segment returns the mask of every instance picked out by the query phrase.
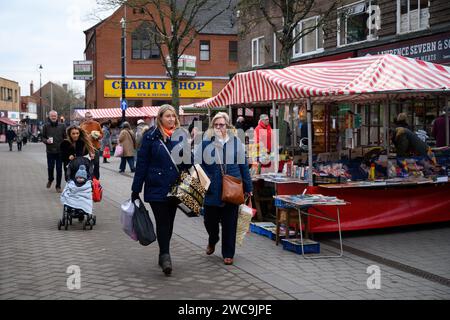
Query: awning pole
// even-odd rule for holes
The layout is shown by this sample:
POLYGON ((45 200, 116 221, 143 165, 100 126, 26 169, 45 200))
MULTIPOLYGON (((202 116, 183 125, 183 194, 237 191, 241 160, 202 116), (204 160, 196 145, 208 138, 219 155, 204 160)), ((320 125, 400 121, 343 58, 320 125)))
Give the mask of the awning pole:
POLYGON ((229 117, 231 124, 233 122, 232 119, 232 112, 231 105, 228 106, 229 117))
POLYGON ((312 140, 312 107, 311 100, 310 96, 307 100, 307 119, 308 139, 308 184, 309 186, 313 186, 313 175, 312 177, 313 171, 313 167, 312 140))
POLYGON ((448 105, 449 101, 447 95, 445 98, 445 118, 446 142, 446 146, 450 146, 450 139, 449 130, 450 132, 449 123, 449 113, 450 109, 448 105))
POLYGON ((273 122, 273 131, 276 134, 272 134, 272 138, 271 136, 272 142, 273 147, 271 151, 272 152, 274 152, 274 167, 275 165, 274 172, 278 174, 279 162, 279 146, 278 148, 279 142, 279 132, 277 131, 276 112, 276 105, 275 101, 272 101, 273 122))

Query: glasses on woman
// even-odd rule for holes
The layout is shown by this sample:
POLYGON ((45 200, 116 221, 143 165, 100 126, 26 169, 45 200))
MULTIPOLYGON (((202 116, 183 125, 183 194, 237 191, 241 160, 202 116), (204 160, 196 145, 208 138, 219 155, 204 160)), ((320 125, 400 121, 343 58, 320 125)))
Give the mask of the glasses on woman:
POLYGON ((215 123, 214 126, 215 128, 219 128, 220 129, 225 127, 227 125, 224 123, 215 123))

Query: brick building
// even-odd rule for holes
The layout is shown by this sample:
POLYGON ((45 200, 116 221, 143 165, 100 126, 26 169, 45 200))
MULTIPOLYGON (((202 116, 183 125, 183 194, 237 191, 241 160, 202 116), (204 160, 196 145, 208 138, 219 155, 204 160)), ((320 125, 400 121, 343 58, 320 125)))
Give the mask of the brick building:
POLYGON ((20 105, 20 88, 18 82, 0 77, 0 117, 4 117, 9 118, 17 121, 21 119, 19 119, 20 105))
MULTIPOLYGON (((361 1, 349 0, 344 0, 334 15, 327 23, 326 33, 320 28, 301 39, 294 47, 291 53, 291 64, 305 63, 361 56, 368 54, 387 53, 397 54, 442 64, 450 65, 450 0, 365 0, 361 1), (372 15, 368 16, 369 6, 372 6, 372 15), (379 12, 379 19, 375 17, 379 12)), ((244 35, 238 45, 239 70, 243 71, 274 66, 279 64, 279 46, 271 28, 267 23, 261 23, 244 35)), ((298 28, 302 28, 315 23, 317 13, 312 13, 299 23, 298 28)), ((320 0, 315 11, 325 10, 331 1, 320 0)))
MULTIPOLYGON (((290 53, 291 61, 290 65, 335 60, 372 54, 398 54, 409 57, 450 66, 450 1, 446 0, 343 0, 331 18, 327 22, 326 28, 319 28, 302 38, 295 44, 290 53)), ((318 152, 338 150, 345 147, 365 145, 376 145, 385 142, 388 136, 382 127, 387 123, 392 123, 399 113, 404 112, 408 117, 407 121, 414 130, 424 130, 431 138, 431 124, 448 102, 444 96, 419 99, 391 100, 388 104, 373 102, 346 104, 315 104, 313 118, 315 139, 314 150, 318 152), (352 139, 344 135, 345 128, 341 126, 347 109, 361 117, 361 125, 354 129, 352 139), (349 146, 343 141, 351 141, 349 146)), ((279 44, 270 26, 265 22, 257 25, 241 37, 238 47, 239 72, 255 69, 280 67, 279 58, 279 44)), ((315 24, 318 18, 317 13, 312 13, 299 22, 297 28, 302 29, 315 24)), ((313 11, 328 8, 330 1, 318 1, 313 11)), ((270 113, 270 106, 256 109, 253 118, 257 118, 259 113, 270 113)), ((299 117, 305 114, 305 106, 299 106, 299 117)), ((238 110, 234 116, 242 114, 244 110, 238 110)))
MULTIPOLYGON (((123 6, 102 22, 85 31, 86 40, 85 59, 93 61, 93 81, 86 81, 86 108, 104 108, 119 107, 121 94, 121 36, 122 32, 120 20, 126 16, 126 78, 128 106, 135 107, 157 105, 171 102, 170 83, 166 70, 162 63, 159 50, 145 31, 150 25, 145 20, 150 18, 138 10, 123 6)), ((232 10, 227 10, 205 28, 197 34, 196 38, 184 54, 195 58, 196 75, 192 77, 186 77, 182 79, 187 81, 180 84, 180 95, 180 104, 189 104, 213 96, 223 88, 229 79, 229 73, 236 71, 238 66, 237 59, 237 30, 235 26, 235 20, 232 10)))

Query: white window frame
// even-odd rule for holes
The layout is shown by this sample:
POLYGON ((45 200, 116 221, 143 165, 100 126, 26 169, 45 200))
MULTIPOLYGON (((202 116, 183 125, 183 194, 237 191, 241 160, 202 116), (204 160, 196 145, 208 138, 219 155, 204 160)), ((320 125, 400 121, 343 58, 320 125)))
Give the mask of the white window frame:
MULTIPOLYGON (((421 16, 420 4, 420 0, 418 0, 418 29, 416 30, 409 30, 410 28, 410 0, 407 0, 408 6, 408 13, 407 20, 408 30, 402 32, 401 29, 401 0, 397 0, 397 34, 404 34, 428 29, 430 27, 429 20, 430 17, 428 12, 428 23, 426 27, 422 28, 420 28, 421 22, 420 18, 421 16)), ((431 4, 429 0, 428 3, 428 10, 429 10, 431 4)))
MULTIPOLYGON (((323 46, 324 44, 322 42, 322 46, 323 47, 319 48, 319 30, 321 30, 322 34, 322 41, 324 41, 324 36, 323 31, 324 30, 319 27, 314 30, 313 33, 315 33, 316 43, 316 50, 304 53, 303 54, 303 49, 302 38, 299 39, 300 52, 296 52, 295 47, 296 43, 292 48, 292 57, 295 58, 323 52, 324 50, 323 46)), ((299 21, 297 25, 300 25, 302 28, 302 24, 311 20, 315 19, 316 21, 316 26, 318 20, 321 16, 315 16, 299 21)), ((294 28, 293 32, 293 36, 295 39, 296 33, 296 28, 294 28)))
MULTIPOLYGON (((354 6, 361 3, 369 2, 369 7, 371 4, 371 0, 360 0, 362 1, 357 1, 347 5, 338 8, 337 11, 337 47, 342 47, 363 43, 369 41, 377 40, 379 36, 373 36, 372 38, 371 34, 372 30, 370 28, 369 31, 369 35, 366 40, 365 40, 349 43, 340 44, 340 29, 341 25, 340 20, 341 20, 339 15, 340 11, 348 7, 354 6)), ((345 21, 345 36, 347 33, 347 18, 345 21)))
POLYGON ((264 39, 264 36, 260 36, 262 37, 254 38, 251 41, 252 45, 251 46, 251 51, 252 67, 262 66, 265 63, 260 63, 259 59, 260 55, 259 48, 260 47, 259 42, 262 39, 264 39), (254 57, 254 45, 256 42, 256 57, 254 57))

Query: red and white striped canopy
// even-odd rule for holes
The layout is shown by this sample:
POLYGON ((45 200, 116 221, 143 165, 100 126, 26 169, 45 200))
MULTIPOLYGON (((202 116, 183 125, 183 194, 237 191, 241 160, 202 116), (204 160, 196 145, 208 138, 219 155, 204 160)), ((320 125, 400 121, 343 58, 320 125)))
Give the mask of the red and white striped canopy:
MULTIPOLYGON (((101 109, 76 109, 74 115, 76 119, 84 118, 85 113, 89 111, 92 115, 94 119, 107 119, 122 118, 122 110, 119 108, 103 108, 101 109)), ((156 106, 146 106, 138 108, 134 107, 130 107, 126 109, 126 118, 144 118, 148 117, 152 118, 157 116, 158 111, 160 107, 156 106)), ((184 115, 183 111, 180 107, 180 115, 184 115)))
POLYGON ((197 107, 214 107, 273 101, 295 101, 310 97, 315 101, 330 101, 357 100, 383 98, 380 94, 386 94, 395 93, 406 96, 413 94, 436 92, 450 92, 450 67, 395 55, 377 55, 293 66, 282 69, 272 69, 258 70, 237 74, 216 96, 191 105, 197 107))

